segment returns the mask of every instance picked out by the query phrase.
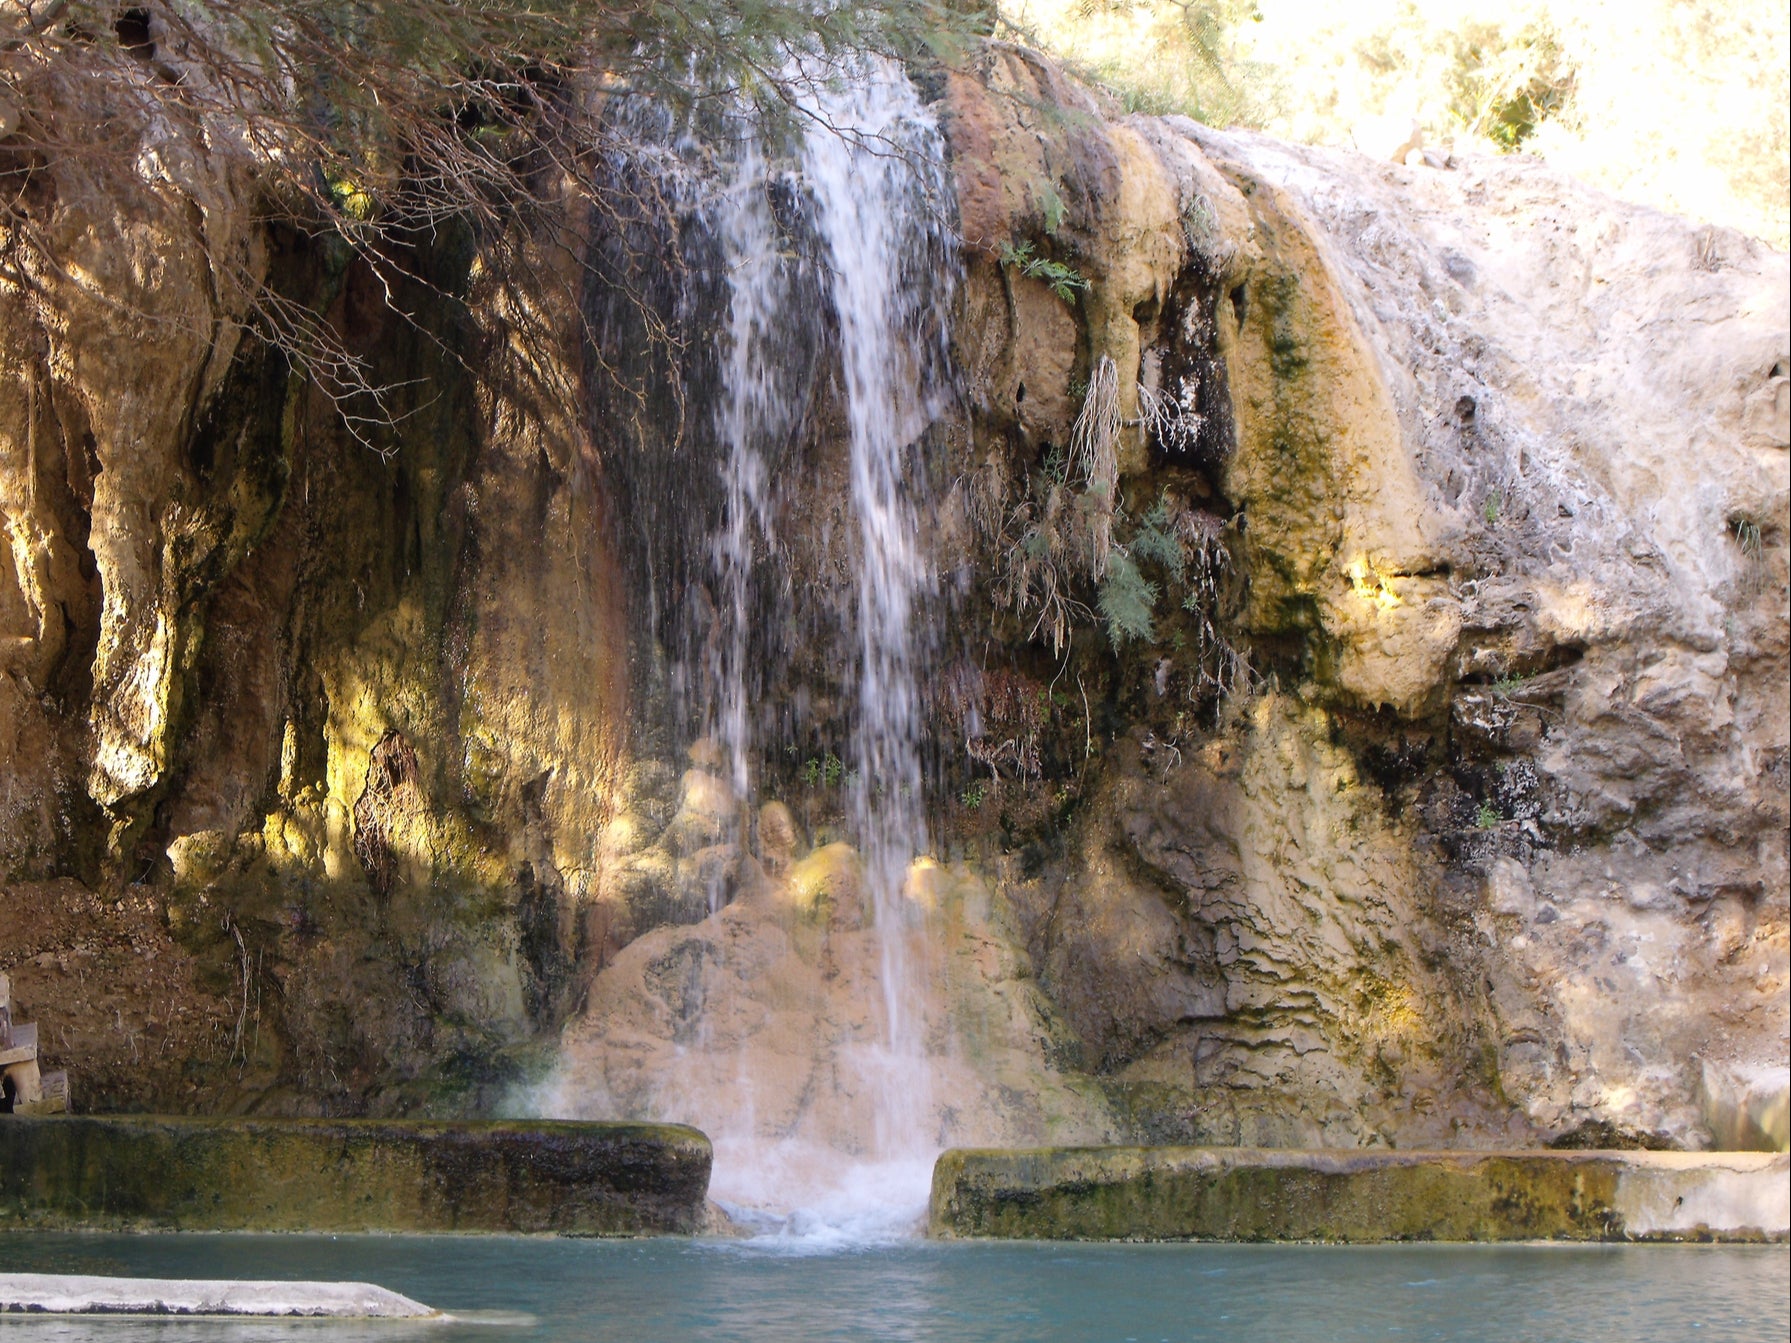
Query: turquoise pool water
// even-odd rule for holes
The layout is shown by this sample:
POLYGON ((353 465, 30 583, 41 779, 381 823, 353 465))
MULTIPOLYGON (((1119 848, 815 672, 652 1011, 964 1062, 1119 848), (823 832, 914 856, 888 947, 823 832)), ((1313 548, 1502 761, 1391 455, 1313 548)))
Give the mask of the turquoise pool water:
POLYGON ((569 1341, 736 1340, 771 1343, 859 1339, 1015 1343, 1035 1341, 1346 1343, 1353 1340, 1460 1340, 1464 1343, 1783 1343, 1791 1329, 1791 1255, 1782 1247, 1618 1246, 1412 1247, 1105 1246, 910 1242, 853 1248, 788 1242, 653 1241, 611 1242, 510 1238, 15 1235, 0 1235, 0 1270, 159 1276, 352 1279, 373 1281, 472 1319, 445 1326, 0 1319, 0 1343, 312 1340, 569 1341))

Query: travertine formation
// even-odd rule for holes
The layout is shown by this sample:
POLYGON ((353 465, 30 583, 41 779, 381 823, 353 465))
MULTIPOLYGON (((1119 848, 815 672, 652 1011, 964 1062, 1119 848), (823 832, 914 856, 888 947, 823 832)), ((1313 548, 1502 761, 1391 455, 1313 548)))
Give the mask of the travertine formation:
POLYGON ((51 1274, 0 1274, 0 1314, 61 1315, 185 1316, 419 1320, 447 1318, 423 1304, 371 1283, 229 1280, 170 1280, 51 1274))
POLYGON ((682 1126, 524 1121, 438 1122, 252 1119, 225 1117, 69 1116, 12 1119, 0 1126, 0 1228, 165 1231, 461 1232, 614 1236, 691 1233, 704 1227, 712 1153, 705 1135, 682 1126))
MULTIPOLYGON (((1249 645, 1254 676, 1194 727, 1178 649, 1160 647, 1119 696, 1130 710, 1057 858, 1004 867, 1042 982, 1149 1137, 1300 1145, 1605 1141, 1785 1144, 1787 737, 1786 513, 1790 447, 1786 259, 1753 241, 1618 204, 1528 161, 1401 167, 1168 121, 1038 117, 1056 94, 1038 62, 1009 50, 952 87, 966 236, 997 241, 1031 232, 1086 267, 1095 321, 971 325, 967 363, 985 418, 1030 445, 1065 441, 1074 402, 1061 384, 1102 354, 1161 397, 1189 399, 1189 332, 1221 355, 1236 448, 1216 471, 1159 434, 1120 468, 1135 514, 1166 488, 1221 514, 1241 582, 1232 637, 1249 645), (1043 217, 1050 194, 1068 199, 1067 222, 1043 217)), ((969 312, 1050 304, 1041 284, 973 264, 969 312)))
POLYGON ((1791 1159, 1780 1153, 1297 1151, 1239 1148, 1113 1148, 949 1152, 942 1156, 935 1173, 929 1226, 934 1236, 1089 1240, 1474 1241, 1784 1241, 1791 1232, 1791 1159))
MULTIPOLYGON (((1148 1140, 1332 1146, 1584 1143, 1783 1147, 1787 1070, 1787 503, 1791 354, 1786 258, 1749 239, 1621 205, 1523 159, 1409 167, 1107 111, 1034 56, 994 43, 957 71, 917 70, 953 153, 966 267, 954 332, 962 405, 940 431, 931 537, 953 609, 935 677, 940 838, 988 914, 972 936, 1012 1012, 996 1033, 1014 1109, 1071 1093, 1091 1128, 1148 1140), (1056 481, 1064 517, 1111 541, 1139 575, 1129 595, 1065 559, 1067 640, 1056 648, 1012 572, 1056 481), (1063 462, 1080 412, 1112 366, 1111 492, 1079 488, 1063 462)), ((802 892, 807 850, 849 838, 800 759, 759 762, 783 800, 733 798, 663 730, 668 661, 621 581, 640 534, 616 520, 603 453, 624 427, 577 413, 598 373, 558 284, 529 312, 454 246, 420 249, 401 321, 358 267, 262 236, 240 184, 171 153, 48 210, 68 273, 0 291, 0 870, 1 964, 30 1008, 90 1042, 105 1104, 256 1105, 287 1113, 481 1113, 550 1065, 564 1024, 580 1050, 640 1031, 645 1055, 676 1057, 681 1002, 723 939, 821 938, 835 910, 710 911, 711 894, 802 892), (239 329, 207 275, 228 258, 317 311, 402 394, 389 460, 352 441, 323 397, 239 329), (155 984, 100 1022, 82 976, 104 949, 110 982, 155 984), (515 332, 559 333, 559 367, 515 332)), ((783 534, 817 592, 844 543, 836 428, 821 424, 783 534)), ((816 962, 794 980, 825 998, 855 981, 816 962)), ((641 1052, 605 1063, 612 1095, 641 1052)))

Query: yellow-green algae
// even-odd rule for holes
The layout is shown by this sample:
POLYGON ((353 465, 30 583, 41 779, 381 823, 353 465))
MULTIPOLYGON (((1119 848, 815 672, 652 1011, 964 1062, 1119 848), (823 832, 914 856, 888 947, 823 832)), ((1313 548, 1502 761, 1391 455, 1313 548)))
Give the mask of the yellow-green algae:
POLYGON ((0 1228, 65 1229, 546 1233, 599 1236, 692 1233, 702 1226, 712 1155, 709 1139, 695 1129, 677 1125, 540 1121, 422 1122, 149 1117, 64 1117, 0 1122, 0 1228))
POLYGON ((1679 1239, 1784 1240, 1783 1213, 1769 1211, 1765 1225, 1749 1225, 1761 1188, 1784 1186, 1791 1165, 1783 1155, 1658 1153, 1625 1151, 1423 1152, 1171 1147, 1102 1147, 947 1151, 935 1165, 929 1232, 939 1238, 1126 1240, 1328 1241, 1334 1242, 1679 1239), (1663 1192, 1673 1208, 1699 1203, 1698 1186, 1737 1178, 1750 1183, 1742 1199, 1728 1199, 1737 1217, 1731 1225, 1688 1224, 1655 1209, 1663 1192))

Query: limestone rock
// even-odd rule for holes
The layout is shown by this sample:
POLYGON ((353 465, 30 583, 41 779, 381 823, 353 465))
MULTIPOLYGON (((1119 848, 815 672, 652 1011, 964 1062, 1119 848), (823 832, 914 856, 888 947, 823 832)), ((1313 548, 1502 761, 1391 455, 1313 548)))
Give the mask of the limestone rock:
POLYGON ((1597 1152, 1291 1152, 1241 1148, 1114 1148, 947 1152, 939 1161, 929 1227, 934 1236, 1096 1240, 1267 1240, 1372 1243, 1393 1240, 1456 1241, 1784 1241, 1791 1232, 1791 1205, 1785 1186, 1791 1163, 1784 1155, 1597 1152))
MULTIPOLYGON (((1786 258, 1760 244, 1612 201, 1531 160, 1459 161, 1448 173, 1408 168, 1409 127, 1370 160, 1167 120, 1101 118, 1009 53, 949 95, 960 187, 983 234, 1044 239, 1030 181, 1097 181, 1070 236, 1094 285, 1082 314, 1090 354, 1112 350, 1122 378, 1147 380, 1187 348, 1216 355, 1235 438, 1203 482, 1221 513, 1241 595, 1231 629, 1259 679, 1197 730, 1164 711, 1145 728, 1132 685, 1115 685, 1104 711, 1119 718, 1104 759, 1076 780, 1084 798, 1061 858, 1003 869, 1042 983, 1076 1031, 1084 1060, 1146 1137, 1288 1144, 1539 1142, 1595 1125, 1627 1139, 1696 1147, 1733 1142, 1740 1101, 1706 1067, 1783 1067, 1788 976, 1786 520, 1791 471, 1779 423, 1791 347, 1786 258), (1102 309, 1101 278, 1143 275, 1209 323, 1177 326, 1151 310, 1141 280, 1122 281, 1141 354, 1131 363, 1102 309), (1013 86, 1077 111, 1055 132, 997 96, 1013 86), (1174 225, 1150 201, 1180 202, 1174 225)), ((960 336, 989 439, 1062 443, 1068 413, 1016 401, 1010 368, 1080 367, 1042 322, 1022 329, 982 296, 974 260, 960 336)), ((1127 460, 1121 489, 1147 500, 1198 464, 1161 441, 1127 460)), ((1161 701, 1177 659, 1149 656, 1161 701)))
POLYGON ((792 867, 782 887, 792 908, 806 918, 817 921, 826 926, 857 930, 867 927, 872 919, 862 862, 856 850, 849 844, 837 842, 818 848, 792 867))
POLYGON ((825 845, 795 867, 788 884, 814 893, 805 906, 765 900, 739 900, 692 927, 661 928, 634 939, 592 983, 587 1007, 565 1029, 556 1075, 530 1100, 547 1114, 637 1117, 677 1114, 700 1126, 718 1145, 716 1197, 792 1208, 840 1184, 868 1138, 897 1114, 917 1127, 891 1137, 928 1147, 974 1133, 980 1140, 1035 1141, 1049 1132, 1097 1142, 1118 1131, 1099 1089, 1058 1064, 1062 1052, 1040 1048, 1040 1036, 1062 1042, 1065 1032, 1037 987, 996 896, 973 872, 935 868, 927 877, 938 897, 923 927, 912 929, 905 945, 923 983, 904 1006, 924 1016, 915 1029, 928 1061, 924 1072, 888 1054, 883 946, 875 929, 837 915, 844 890, 860 888, 857 855, 845 844, 825 845), (748 1152, 771 1166, 745 1164, 748 1152))
POLYGON ((796 858, 800 840, 795 820, 788 806, 776 801, 765 803, 759 810, 757 833, 758 839, 758 858, 766 873, 773 876, 781 875, 796 858))

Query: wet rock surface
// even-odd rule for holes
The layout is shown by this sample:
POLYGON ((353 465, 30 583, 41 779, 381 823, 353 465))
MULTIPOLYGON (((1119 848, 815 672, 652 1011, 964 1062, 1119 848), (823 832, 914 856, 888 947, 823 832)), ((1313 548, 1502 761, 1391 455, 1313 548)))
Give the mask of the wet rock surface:
MULTIPOLYGON (((1047 708, 1028 725, 1045 778, 1000 777, 997 867, 1043 987, 1076 1029, 1084 1059, 1145 1140, 1308 1145, 1570 1143, 1589 1124, 1614 1143, 1783 1146, 1740 1111, 1773 1112, 1785 1090, 1787 919, 1785 524, 1791 433, 1773 419, 1787 354, 1786 259, 1761 244, 1613 202, 1531 161, 1404 168, 1166 119, 1116 119, 1063 94, 1061 121, 1036 115, 1047 77, 1016 53, 950 89, 962 195, 992 265, 971 254, 965 340, 987 476, 1012 490, 1075 433, 1076 398, 1051 403, 1030 376, 1021 402, 1004 369, 1052 370, 1078 390, 1101 357, 1184 412, 1122 428, 1113 537, 1146 558, 1164 550, 1145 513, 1211 519, 1230 569, 1216 587, 1193 592, 1191 557, 1141 570, 1161 594, 1198 600, 1205 626, 1157 601, 1149 647, 1114 636, 1114 663, 1073 642, 1066 659, 1029 656, 1023 619, 1007 646, 1014 671, 1047 708), (976 295, 1044 287, 999 257, 1000 241, 1028 241, 1078 265, 1091 287, 1058 356, 1050 323, 990 324, 976 295), (1211 377, 1190 353, 1216 360, 1226 380, 1222 452, 1202 450, 1211 377), (1240 653, 1245 668, 1228 681, 1213 647, 1240 653), (1103 318, 1119 286, 1130 331, 1103 318)), ((967 505, 964 544, 986 570, 1041 533, 979 529, 967 505)))
POLYGON ((703 1134, 672 1125, 489 1121, 457 1123, 114 1117, 68 1117, 55 1119, 10 1119, 0 1131, 0 1226, 43 1229, 447 1232, 451 1231, 601 1235, 691 1233, 703 1228, 712 1149, 703 1134))
POLYGON ((527 1103, 553 1115, 681 1116, 713 1137, 722 1161, 715 1197, 754 1208, 807 1207, 852 1182, 853 1167, 896 1148, 935 1151, 967 1134, 1004 1135, 1006 1141, 1030 1142, 1061 1133, 1104 1142, 1120 1133, 1100 1088, 1062 1063, 1067 1032, 1034 980, 985 883, 969 870, 917 863, 905 891, 906 930, 875 928, 867 905, 861 859, 851 846, 837 842, 816 850, 781 877, 764 877, 716 913, 686 925, 660 928, 636 938, 596 977, 583 1011, 566 1026, 558 1069, 527 1103), (902 937, 916 968, 919 1058, 891 1051, 883 976, 889 937, 902 937))
POLYGON ((935 1170, 929 1229, 934 1236, 1085 1240, 1447 1241, 1590 1240, 1784 1241, 1791 1232, 1787 1184, 1791 1160, 1781 1154, 1360 1152, 1161 1147, 947 1152, 935 1170))

